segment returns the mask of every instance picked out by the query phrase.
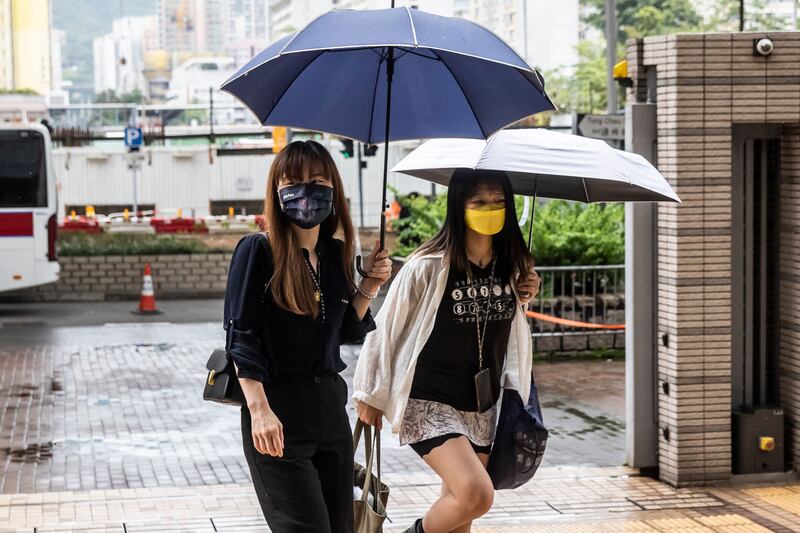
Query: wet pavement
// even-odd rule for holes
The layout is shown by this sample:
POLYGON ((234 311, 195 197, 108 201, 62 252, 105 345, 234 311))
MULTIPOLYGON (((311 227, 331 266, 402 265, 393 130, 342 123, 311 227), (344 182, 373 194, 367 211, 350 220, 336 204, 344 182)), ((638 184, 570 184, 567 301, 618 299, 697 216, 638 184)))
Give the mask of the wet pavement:
POLYGON ((534 367, 545 423, 549 430, 548 448, 544 460, 545 465, 607 466, 624 464, 625 458, 625 362, 621 360, 536 362, 534 367))
MULTIPOLYGON (((205 358, 224 339, 219 321, 220 301, 202 302, 169 302, 163 316, 142 318, 129 315, 130 303, 105 304, 89 309, 62 306, 28 306, 19 314, 0 306, 0 531, 49 532, 266 531, 241 450, 237 409, 201 401, 205 358)), ((551 432, 544 464, 533 481, 514 491, 498 491, 491 513, 477 522, 475 531, 488 533, 579 531, 800 531, 800 484, 787 482, 768 486, 697 489, 674 489, 619 465, 624 451, 624 362, 618 361, 537 362, 535 368, 546 422, 551 432)), ((387 531, 402 531, 427 509, 439 492, 439 480, 410 449, 398 447, 396 437, 385 432, 382 474, 391 488, 387 531)), ((349 380, 359 347, 345 347, 343 354, 351 368, 344 375, 349 380)))
MULTIPOLYGON (((218 301, 176 303, 171 301, 172 310, 159 317, 147 317, 147 325, 129 313, 130 302, 105 304, 89 313, 73 312, 64 304, 42 306, 15 318, 5 304, 0 313, 0 493, 130 488, 181 487, 234 483, 248 480, 247 467, 242 454, 237 409, 200 400, 205 373, 204 363, 210 351, 224 340, 219 322, 171 323, 179 309, 195 307, 192 311, 200 319, 222 312, 218 301)), ((582 362, 537 363, 536 370, 545 418, 551 434, 544 465, 621 465, 624 442, 623 362, 586 361, 582 362)), ((385 431, 383 465, 387 473, 428 475, 428 467, 409 449, 398 446, 396 437, 385 431)), ((359 347, 343 347, 343 355, 350 368, 344 373, 349 383, 359 347)))

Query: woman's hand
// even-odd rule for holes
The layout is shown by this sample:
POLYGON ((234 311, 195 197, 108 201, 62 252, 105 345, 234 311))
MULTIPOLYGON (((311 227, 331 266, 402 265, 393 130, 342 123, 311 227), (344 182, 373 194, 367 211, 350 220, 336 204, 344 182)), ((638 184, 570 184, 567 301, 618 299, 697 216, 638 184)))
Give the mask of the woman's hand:
POLYGON ((357 412, 359 419, 363 422, 380 430, 382 429, 382 425, 383 411, 380 410, 362 401, 357 401, 357 412))
POLYGON ((533 268, 531 268, 527 276, 520 276, 517 281, 517 292, 519 293, 520 303, 524 305, 530 302, 539 293, 540 278, 533 268))
POLYGON ((250 407, 252 435, 254 446, 259 453, 276 457, 283 457, 284 445, 283 425, 275 414, 267 404, 266 406, 250 407))
POLYGON ((362 287, 367 291, 371 293, 376 293, 385 282, 391 277, 392 269, 392 262, 389 258, 389 251, 386 249, 381 250, 380 241, 377 241, 371 253, 366 259, 364 263, 364 269, 367 273, 368 277, 363 279, 361 283, 362 287))

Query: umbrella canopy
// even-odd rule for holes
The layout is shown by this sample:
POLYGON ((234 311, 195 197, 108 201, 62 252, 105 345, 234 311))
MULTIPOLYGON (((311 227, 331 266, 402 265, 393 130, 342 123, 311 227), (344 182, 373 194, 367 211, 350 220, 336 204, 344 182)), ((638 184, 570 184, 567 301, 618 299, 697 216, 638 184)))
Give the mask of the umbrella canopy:
POLYGON ((408 139, 455 137, 484 139, 504 126, 541 111, 555 109, 545 92, 543 78, 530 67, 501 39, 483 27, 463 19, 438 16, 414 9, 397 8, 377 10, 335 10, 320 16, 299 32, 279 40, 258 54, 220 87, 248 107, 262 124, 294 127, 331 133, 370 144, 408 139))
POLYGON ((467 139, 438 139, 427 141, 393 167, 392 171, 406 174, 444 185, 448 184, 453 172, 459 168, 504 171, 509 175, 515 194, 588 202, 635 201, 681 201, 658 170, 640 155, 615 149, 603 141, 540 129, 501 130, 486 141, 467 139))

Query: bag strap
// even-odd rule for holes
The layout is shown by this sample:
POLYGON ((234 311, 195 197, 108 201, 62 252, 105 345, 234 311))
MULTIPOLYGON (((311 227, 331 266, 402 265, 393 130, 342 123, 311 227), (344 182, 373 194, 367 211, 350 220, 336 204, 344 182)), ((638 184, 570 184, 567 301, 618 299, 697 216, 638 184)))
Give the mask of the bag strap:
POLYGON ((361 439, 362 432, 364 427, 364 423, 360 419, 356 421, 353 436, 353 448, 354 456, 356 452, 361 439))
POLYGON ((376 428, 374 434, 372 426, 364 423, 360 420, 357 420, 353 435, 354 449, 354 453, 356 452, 363 432, 365 444, 367 461, 366 468, 366 478, 363 486, 361 500, 367 503, 371 489, 374 492, 375 512, 382 515, 385 511, 383 503, 380 499, 380 491, 382 486, 381 479, 381 459, 380 432, 376 428), (373 465, 377 458, 377 475, 376 477, 377 487, 372 487, 372 479, 373 465))
POLYGON ((377 485, 375 492, 376 511, 380 514, 383 512, 383 504, 380 500, 380 491, 382 486, 381 479, 381 458, 380 431, 376 429, 375 436, 375 447, 377 458, 377 485))
POLYGON ((371 426, 365 425, 364 430, 367 462, 366 469, 366 476, 363 488, 362 489, 362 501, 367 502, 370 491, 372 478, 372 469, 374 460, 374 456, 372 444, 371 426))
POLYGON ((380 435, 380 431, 376 431, 376 447, 378 464, 377 465, 377 486, 375 490, 375 496, 374 500, 376 504, 374 509, 377 514, 386 515, 386 509, 383 502, 380 497, 380 492, 383 485, 381 481, 381 456, 380 435))

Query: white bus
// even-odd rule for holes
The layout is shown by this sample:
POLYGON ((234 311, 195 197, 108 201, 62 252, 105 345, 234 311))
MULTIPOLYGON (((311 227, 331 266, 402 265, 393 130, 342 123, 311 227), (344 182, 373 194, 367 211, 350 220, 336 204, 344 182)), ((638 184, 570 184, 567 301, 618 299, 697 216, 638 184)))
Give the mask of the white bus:
POLYGON ((56 281, 59 274, 56 247, 57 225, 57 205, 55 178, 52 162, 52 146, 48 130, 39 124, 7 125, 0 124, 0 292, 39 285, 56 281))

